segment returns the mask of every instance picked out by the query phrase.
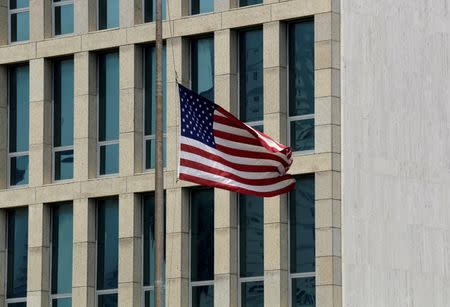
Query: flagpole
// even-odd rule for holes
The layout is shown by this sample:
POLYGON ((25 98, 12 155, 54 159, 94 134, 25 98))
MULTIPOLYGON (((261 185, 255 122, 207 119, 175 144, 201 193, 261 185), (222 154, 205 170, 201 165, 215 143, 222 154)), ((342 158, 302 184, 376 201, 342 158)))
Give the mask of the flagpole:
POLYGON ((163 104, 162 71, 162 54, 163 50, 162 35, 162 0, 156 0, 156 148, 155 179, 155 264, 155 276, 154 291, 155 289, 154 304, 155 307, 163 307, 164 296, 163 287, 163 279, 164 263, 163 259, 164 253, 164 198, 163 157, 163 104))

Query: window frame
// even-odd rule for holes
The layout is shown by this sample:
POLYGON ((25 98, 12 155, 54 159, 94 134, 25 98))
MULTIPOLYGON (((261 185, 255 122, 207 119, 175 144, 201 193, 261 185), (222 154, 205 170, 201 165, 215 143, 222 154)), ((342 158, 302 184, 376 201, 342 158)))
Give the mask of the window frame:
POLYGON ((74 0, 62 0, 58 2, 55 2, 55 0, 51 0, 52 2, 52 36, 55 37, 60 37, 71 36, 75 34, 75 15, 74 13, 73 19, 74 27, 74 31, 70 33, 60 34, 56 34, 56 28, 55 19, 56 13, 55 15, 56 7, 60 7, 70 5, 72 5, 74 10, 75 10, 74 4, 74 0))
POLYGON ((28 3, 28 7, 24 8, 20 8, 12 9, 10 7, 10 0, 7 0, 8 4, 7 6, 8 12, 8 44, 12 45, 17 44, 29 42, 30 38, 30 27, 28 30, 28 39, 26 40, 14 41, 14 43, 11 39, 12 29, 12 23, 11 21, 12 15, 17 15, 15 14, 21 13, 28 12, 30 19, 30 3, 28 3))
MULTIPOLYGON (((193 41, 197 41, 201 39, 205 39, 209 38, 213 40, 213 78, 212 83, 214 92, 212 93, 215 94, 215 80, 216 82, 215 73, 215 67, 214 63, 215 59, 215 37, 214 32, 212 33, 206 33, 189 37, 189 41, 188 39, 189 45, 188 51, 189 61, 189 87, 193 90, 193 58, 193 51, 192 53, 193 45, 193 41)), ((193 0, 188 0, 190 4, 193 0)), ((215 96, 213 101, 214 103, 215 98, 215 96)))
MULTIPOLYGON (((291 273, 291 216, 290 212, 291 200, 290 193, 287 193, 287 199, 288 209, 287 216, 288 230, 287 228, 288 240, 287 244, 288 250, 288 307, 292 307, 292 284, 294 279, 308 278, 312 277, 316 279, 317 269, 313 272, 291 273)), ((307 173, 294 176, 295 179, 302 176, 314 174, 314 189, 316 186, 316 177, 315 173, 307 173)), ((316 208, 316 200, 314 200, 314 208, 316 208)), ((317 289, 317 284, 314 288, 317 289)))
MULTIPOLYGON (((291 146, 291 122, 298 122, 311 119, 315 120, 314 121, 314 136, 315 136, 316 111, 314 107, 314 113, 301 115, 290 116, 290 99, 289 95, 290 91, 290 76, 289 71, 291 60, 289 55, 290 39, 290 26, 294 24, 305 22, 312 21, 314 30, 315 32, 314 16, 312 16, 289 22, 285 24, 286 29, 285 33, 286 43, 287 48, 286 49, 286 88, 286 106, 287 110, 286 114, 287 120, 286 125, 286 130, 287 142, 288 146, 291 146)), ((316 143, 314 138, 314 148, 306 150, 292 151, 293 156, 297 156, 310 155, 315 153, 316 143)), ((313 47, 315 53, 315 42, 313 42, 313 47)), ((316 100, 314 94, 314 106, 316 100)), ((314 63, 314 74, 315 72, 315 61, 314 63)))
MULTIPOLYGON (((202 16, 202 15, 215 13, 215 5, 214 0, 210 0, 212 1, 212 11, 201 13, 200 12, 195 14, 192 13, 192 1, 196 1, 194 0, 189 0, 188 11, 188 15, 186 16, 202 16)), ((197 0, 200 1, 202 0, 197 0)))

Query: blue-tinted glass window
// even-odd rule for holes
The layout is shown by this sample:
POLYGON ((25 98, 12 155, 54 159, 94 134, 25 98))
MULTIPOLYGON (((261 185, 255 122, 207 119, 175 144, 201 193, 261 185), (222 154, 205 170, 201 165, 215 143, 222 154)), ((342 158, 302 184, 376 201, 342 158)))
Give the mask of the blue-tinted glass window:
POLYGON ((118 295, 116 294, 106 294, 104 295, 99 295, 98 298, 98 302, 97 307, 117 307, 118 305, 118 295))
POLYGON ((73 33, 74 29, 74 9, 73 2, 69 1, 65 1, 63 2, 59 0, 53 0, 54 8, 54 35, 63 35, 73 33))
POLYGON ((22 208, 16 208, 8 211, 7 238, 7 286, 7 298, 25 298, 27 294, 27 266, 28 244, 28 208, 24 207, 22 208))
POLYGON ((239 34, 239 91, 240 119, 245 122, 257 122, 263 120, 263 34, 261 29, 255 29, 251 30, 241 31, 239 34))
POLYGON ((99 30, 119 27, 119 0, 98 0, 98 26, 99 30))
POLYGON ((191 78, 192 86, 192 90, 198 93, 209 100, 214 101, 214 37, 206 37, 204 38, 192 39, 191 44, 191 57, 192 73, 191 78))
MULTIPOLYGON (((144 138, 145 142, 145 169, 151 169, 155 168, 155 163, 156 143, 155 139, 156 135, 156 78, 155 80, 156 72, 156 50, 154 46, 149 46, 145 48, 144 65, 145 72, 144 73, 145 78, 144 82, 145 92, 145 103, 144 110, 145 114, 144 119, 144 128, 145 134, 144 138)), ((163 65, 162 63, 163 71, 163 158, 164 166, 166 166, 166 107, 167 103, 166 86, 166 48, 164 45, 163 50, 163 65)))
POLYGON ((9 0, 10 2, 10 8, 11 10, 14 9, 28 8, 29 6, 29 0, 9 0))
POLYGON ((247 6, 251 5, 260 4, 264 1, 260 0, 239 0, 239 5, 240 7, 247 6))
POLYGON ((241 307, 264 307, 264 281, 257 281, 255 282, 246 282, 241 284, 241 307))
POLYGON ((289 60, 289 108, 290 134, 291 146, 294 151, 314 150, 314 22, 312 20, 289 24, 289 46, 288 50, 289 60))
MULTIPOLYGON (((116 289, 118 288, 118 201, 116 197, 98 200, 97 207, 97 290, 116 289)), ((105 301, 115 300, 113 298, 104 298, 105 301)), ((101 305, 105 307, 110 305, 101 305)))
POLYGON ((191 191, 191 281, 206 281, 214 279, 214 189, 195 189, 191 191))
POLYGON ((52 307, 72 307, 72 299, 70 298, 61 298, 59 299, 53 299, 52 302, 52 307))
POLYGON ((113 174, 118 172, 119 168, 119 153, 118 149, 119 131, 119 55, 116 51, 109 53, 98 55, 99 83, 98 89, 99 101, 99 140, 100 151, 99 172, 100 175, 113 174))
POLYGON ((290 202, 289 206, 290 208, 290 273, 304 273, 315 272, 315 191, 314 174, 296 177, 296 188, 289 194, 290 202))
POLYGON ((191 15, 206 13, 215 11, 214 10, 214 0, 191 0, 191 15))
POLYGON ((10 180, 9 182, 11 186, 26 184, 28 183, 28 172, 29 166, 28 159, 29 137, 29 65, 12 66, 9 71, 9 150, 10 180))
POLYGON ((8 0, 9 2, 10 27, 10 42, 14 42, 25 41, 29 39, 29 0, 8 0))
MULTIPOLYGON (((70 294, 72 291, 72 257, 73 235, 73 224, 72 203, 64 203, 52 207, 52 251, 51 288, 52 294, 70 294)), ((68 303, 61 301, 57 305, 63 306, 68 303)))
POLYGON ((205 286, 199 286, 193 287, 192 292, 192 307, 213 307, 214 305, 214 287, 211 285, 207 285, 205 286))
POLYGON ((74 74, 73 59, 60 59, 54 61, 53 92, 53 145, 55 150, 54 159, 54 179, 57 180, 73 179, 73 140, 74 118, 74 74))
POLYGON ((315 300, 315 277, 307 277, 305 278, 298 278, 292 279, 292 307, 316 307, 315 300))
MULTIPOLYGON (((156 21, 156 0, 144 0, 144 18, 145 22, 151 22, 156 21)), ((162 0, 162 17, 164 21, 166 18, 166 0, 162 0)))

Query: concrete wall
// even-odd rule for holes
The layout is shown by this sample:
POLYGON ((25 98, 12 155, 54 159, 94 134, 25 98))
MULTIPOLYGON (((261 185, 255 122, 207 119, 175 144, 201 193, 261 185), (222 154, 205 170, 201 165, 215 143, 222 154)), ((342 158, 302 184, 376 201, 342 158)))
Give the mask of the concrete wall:
POLYGON ((450 0, 419 1, 397 0, 346 0, 341 2, 342 8, 342 146, 343 213, 342 218, 343 305, 347 307, 396 306, 422 306, 445 307, 450 306, 450 18, 450 0))

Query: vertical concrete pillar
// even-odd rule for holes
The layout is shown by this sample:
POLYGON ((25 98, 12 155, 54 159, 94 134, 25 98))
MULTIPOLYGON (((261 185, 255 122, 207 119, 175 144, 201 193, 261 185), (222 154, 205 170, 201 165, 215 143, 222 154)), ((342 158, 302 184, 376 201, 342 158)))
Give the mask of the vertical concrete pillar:
POLYGON ((120 15, 119 20, 121 28, 125 28, 134 26, 134 25, 143 23, 143 5, 144 1, 140 0, 130 0, 128 1, 120 1, 119 4, 120 8, 119 9, 120 15))
POLYGON ((30 108, 29 155, 29 185, 30 187, 51 183, 51 151, 52 147, 51 132, 52 117, 51 98, 51 87, 52 75, 51 62, 41 58, 41 59, 30 60, 30 108))
POLYGON ((0 210, 0 231, 3 235, 0 236, 0 276, 4 277, 0 279, 0 307, 5 307, 6 291, 6 273, 7 257, 6 253, 7 243, 6 233, 7 229, 7 215, 6 210, 0 210))
POLYGON ((28 278, 27 283, 27 306, 38 307, 42 307, 49 306, 50 276, 50 208, 42 204, 35 204, 28 207, 29 212, 28 217, 29 221, 28 238, 28 270, 27 274, 28 278))
POLYGON ((96 255, 95 227, 96 219, 96 205, 94 200, 86 199, 76 199, 73 203, 73 221, 74 229, 73 236, 74 240, 73 245, 73 267, 74 267, 72 283, 72 305, 79 307, 94 307, 95 303, 96 255))
POLYGON ((0 0, 0 46, 2 45, 6 45, 8 42, 8 0, 0 0))
POLYGON ((7 107, 8 103, 7 99, 8 95, 8 83, 7 70, 6 66, 0 65, 0 190, 7 188, 7 158, 8 138, 7 134, 8 128, 8 122, 7 107))
MULTIPOLYGON (((264 199, 264 304, 268 307, 288 307, 288 251, 287 194, 264 199)), ((278 141, 286 142, 286 112, 287 108, 286 91, 287 72, 286 51, 286 26, 278 21, 263 24, 264 48, 264 57, 263 61, 264 73, 264 114, 264 132, 278 141)))
POLYGON ((75 0, 74 3, 74 33, 79 34, 84 34, 93 31, 97 30, 97 6, 98 0, 75 0))
POLYGON ((96 77, 96 56, 87 52, 75 53, 74 60, 74 180, 78 181, 85 180, 96 177, 97 171, 96 167, 97 163, 96 153, 97 135, 97 99, 96 94, 97 90, 96 77))
MULTIPOLYGON (((167 126, 167 153, 174 153, 178 151, 179 104, 179 97, 176 77, 174 67, 178 75, 178 82, 187 85, 189 84, 189 41, 180 37, 175 38, 167 39, 166 51, 167 65, 167 108, 166 120, 167 126), (173 57, 172 54, 172 47, 173 49, 173 57)), ((177 155, 167 155, 167 170, 176 170, 177 168, 178 159, 177 155)))
POLYGON ((120 137, 120 155, 120 176, 127 176, 142 172, 143 168, 143 73, 142 48, 134 45, 120 46, 120 137))
POLYGON ((166 262, 166 307, 189 307, 189 281, 190 283, 189 269, 189 190, 180 188, 166 189, 166 255, 168 255, 166 262))
POLYGON ((143 287, 142 280, 143 277, 142 272, 143 268, 142 261, 142 232, 141 197, 132 193, 127 194, 121 194, 119 197, 119 262, 118 291, 118 306, 142 306, 142 291, 143 287))
POLYGON ((29 3, 30 13, 29 17, 30 33, 30 41, 39 41, 52 36, 52 5, 51 1, 41 0, 31 0, 29 3))
POLYGON ((237 197, 236 193, 231 192, 219 189, 215 189, 214 194, 214 255, 214 306, 219 307, 238 307, 238 256, 238 220, 237 197))

